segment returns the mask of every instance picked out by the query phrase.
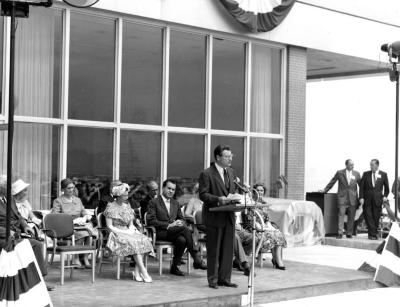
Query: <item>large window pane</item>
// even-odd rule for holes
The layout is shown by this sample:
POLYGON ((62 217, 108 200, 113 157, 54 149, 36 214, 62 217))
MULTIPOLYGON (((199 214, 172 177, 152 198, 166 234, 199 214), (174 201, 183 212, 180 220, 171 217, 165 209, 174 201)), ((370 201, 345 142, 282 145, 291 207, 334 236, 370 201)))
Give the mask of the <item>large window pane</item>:
POLYGON ((205 37, 176 31, 171 31, 170 46, 169 108, 169 125, 178 126, 201 128, 205 127, 205 101, 206 55, 206 41, 205 37))
MULTIPOLYGON (((58 126, 43 124, 15 123, 13 146, 13 174, 12 181, 19 179, 31 184, 28 188, 28 199, 34 209, 49 209, 53 199, 57 197, 57 183, 59 180, 58 174, 59 166, 59 150, 60 130, 58 126)), ((6 174, 7 166, 7 131, 0 131, 0 151, 1 155, 0 164, 0 174, 6 174)))
POLYGON ((1 88, 3 81, 2 77, 3 73, 3 38, 4 24, 4 20, 3 16, 0 16, 0 114, 2 114, 4 109, 3 102, 2 92, 1 88))
POLYGON ((193 185, 198 179, 199 175, 204 168, 204 136, 200 135, 181 134, 175 133, 169 133, 168 138, 168 158, 167 167, 168 177, 172 177, 178 179, 179 186, 177 193, 177 197, 182 196, 185 190, 190 190, 193 185))
POLYGON ((113 121, 114 116, 113 109, 114 94, 115 48, 115 22, 114 20, 74 13, 71 13, 70 50, 69 97, 69 117, 75 119, 105 121, 113 121))
POLYGON ((154 180, 158 182, 160 178, 161 140, 161 134, 156 132, 126 131, 121 131, 120 148, 120 179, 125 182, 134 183, 144 183, 150 180, 154 180))
POLYGON ((221 144, 230 146, 233 156, 232 164, 232 168, 236 171, 236 175, 242 180, 243 179, 244 161, 244 139, 239 137, 221 136, 212 136, 211 143, 210 157, 210 161, 215 161, 214 154, 214 149, 217 145, 221 144))
POLYGON ((15 64, 15 111, 16 115, 45 117, 60 117, 61 73, 62 39, 62 15, 61 11, 30 7, 30 17, 18 19, 18 28, 16 37, 15 64))
POLYGON ((252 55, 253 62, 252 65, 252 88, 251 111, 251 132, 274 133, 280 133, 281 115, 281 50, 273 49, 267 47, 254 45, 252 55))
POLYGON ((213 45, 213 63, 212 86, 212 129, 237 130, 242 131, 244 128, 244 110, 245 88, 245 44, 214 38, 213 45))
POLYGON ((81 182, 85 182, 91 184, 98 184, 110 180, 113 174, 113 131, 109 129, 86 128, 80 127, 68 127, 68 134, 67 167, 67 177, 81 182))
POLYGON ((259 138, 251 138, 250 147, 250 182, 254 184, 259 182, 264 184, 268 190, 266 196, 279 197, 279 194, 282 183, 279 179, 280 173, 280 140, 276 140, 259 138))
POLYGON ((122 94, 121 121, 124 122, 142 124, 161 124, 162 110, 162 77, 163 65, 162 58, 163 54, 162 41, 162 29, 130 23, 124 23, 123 32, 122 71, 122 94))

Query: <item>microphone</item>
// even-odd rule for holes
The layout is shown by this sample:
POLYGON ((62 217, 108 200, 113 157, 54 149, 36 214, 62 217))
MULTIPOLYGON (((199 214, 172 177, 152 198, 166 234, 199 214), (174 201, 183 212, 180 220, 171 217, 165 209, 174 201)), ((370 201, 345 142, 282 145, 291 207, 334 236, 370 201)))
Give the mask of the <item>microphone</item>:
POLYGON ((396 41, 392 43, 388 43, 381 45, 381 51, 386 52, 390 55, 389 56, 393 57, 395 58, 400 56, 400 41, 396 41))
POLYGON ((239 178, 236 178, 233 182, 239 190, 243 192, 244 193, 249 193, 249 188, 250 188, 249 186, 245 184, 243 186, 238 182, 240 182, 239 178))

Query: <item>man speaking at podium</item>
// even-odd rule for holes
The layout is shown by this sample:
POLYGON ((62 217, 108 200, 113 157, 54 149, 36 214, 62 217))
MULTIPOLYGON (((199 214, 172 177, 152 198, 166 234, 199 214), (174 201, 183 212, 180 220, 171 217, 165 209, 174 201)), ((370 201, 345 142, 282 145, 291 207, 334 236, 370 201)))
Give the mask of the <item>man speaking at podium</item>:
POLYGON ((206 227, 207 268, 207 275, 209 287, 216 289, 220 286, 233 287, 237 287, 237 284, 231 282, 231 277, 233 257, 233 250, 235 218, 234 212, 227 211, 211 212, 210 208, 226 205, 231 201, 226 197, 231 193, 235 193, 235 186, 234 182, 236 178, 234 171, 231 166, 233 156, 230 147, 226 145, 218 145, 214 150, 214 154, 215 162, 201 173, 199 179, 199 193, 200 199, 204 202, 203 209, 203 220, 206 227))
POLYGON ((354 170, 354 163, 351 159, 347 159, 345 163, 346 168, 342 170, 338 170, 334 176, 322 192, 326 193, 332 188, 334 184, 338 181, 338 190, 337 194, 338 198, 338 233, 337 237, 338 239, 342 238, 344 229, 344 217, 347 211, 348 220, 347 218, 347 227, 346 238, 352 238, 354 220, 356 209, 358 202, 357 185, 360 185, 361 178, 360 173, 354 170))

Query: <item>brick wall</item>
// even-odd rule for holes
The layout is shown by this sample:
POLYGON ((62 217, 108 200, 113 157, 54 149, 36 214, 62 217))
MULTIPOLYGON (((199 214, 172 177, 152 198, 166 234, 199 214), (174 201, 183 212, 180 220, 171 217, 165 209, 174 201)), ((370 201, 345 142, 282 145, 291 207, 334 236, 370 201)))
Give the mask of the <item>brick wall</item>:
POLYGON ((300 200, 304 199, 305 150, 305 117, 306 95, 306 72, 307 66, 306 49, 290 46, 289 45, 287 55, 287 94, 286 117, 286 133, 285 170, 288 181, 288 187, 286 193, 286 197, 290 199, 296 199, 300 200))

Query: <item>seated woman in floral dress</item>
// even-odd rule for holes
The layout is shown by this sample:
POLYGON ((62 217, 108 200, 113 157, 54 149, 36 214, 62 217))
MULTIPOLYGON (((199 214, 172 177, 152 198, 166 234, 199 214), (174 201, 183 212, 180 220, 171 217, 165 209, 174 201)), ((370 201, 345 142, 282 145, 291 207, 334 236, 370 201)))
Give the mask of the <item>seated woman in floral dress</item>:
MULTIPOLYGON (((269 219, 267 212, 262 210, 257 210, 260 214, 263 219, 264 225, 264 232, 257 232, 256 237, 257 244, 261 238, 263 241, 261 248, 261 253, 265 253, 270 250, 272 254, 272 263, 275 269, 285 270, 282 255, 282 248, 287 246, 286 240, 283 234, 269 219)), ((251 214, 246 215, 242 214, 243 228, 247 231, 252 233, 253 219, 251 214)), ((263 196, 265 195, 266 189, 262 183, 256 183, 253 188, 258 192, 257 201, 264 203, 263 196)), ((256 229, 261 229, 261 224, 256 222, 256 229)))
POLYGON ((107 246, 111 251, 113 255, 122 256, 128 256, 133 255, 136 265, 133 273, 133 278, 137 281, 152 282, 152 279, 148 273, 144 265, 143 259, 148 253, 153 254, 154 252, 150 239, 139 231, 134 225, 135 213, 128 202, 129 192, 130 189, 128 184, 123 183, 112 188, 112 194, 115 199, 115 201, 108 204, 104 214, 107 226, 111 231, 108 239, 107 246))

